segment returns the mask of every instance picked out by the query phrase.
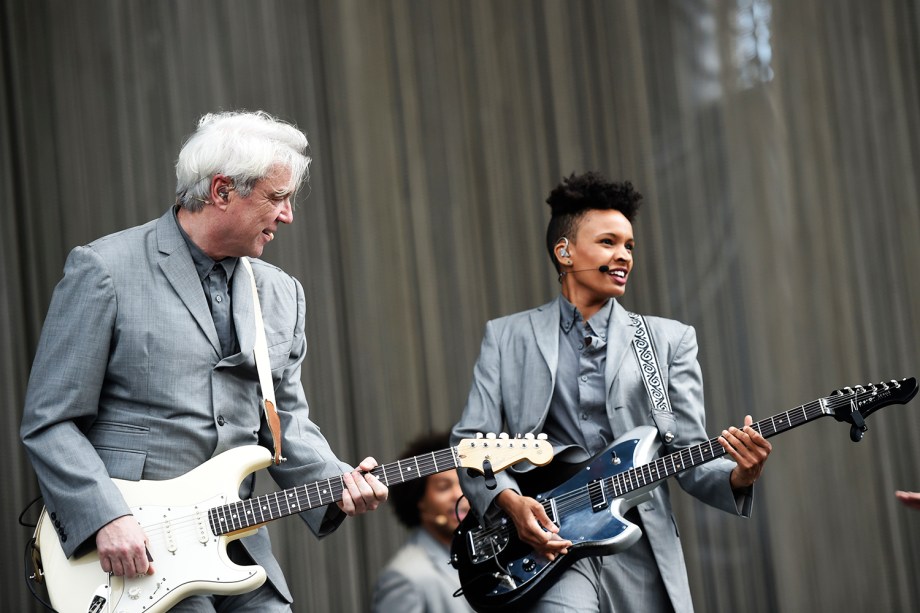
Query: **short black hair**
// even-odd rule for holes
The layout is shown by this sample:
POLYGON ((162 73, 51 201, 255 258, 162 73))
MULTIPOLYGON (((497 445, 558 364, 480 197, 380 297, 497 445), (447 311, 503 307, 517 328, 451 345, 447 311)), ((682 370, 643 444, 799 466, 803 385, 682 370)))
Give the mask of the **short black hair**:
MULTIPOLYGON (((421 518, 418 506, 426 491, 428 477, 423 477, 389 487, 389 499, 399 521, 408 528, 413 528, 421 524, 421 518)), ((406 459, 416 456, 449 448, 449 431, 430 433, 418 436, 410 442, 399 458, 406 459)))
POLYGON ((597 171, 588 171, 577 176, 573 173, 554 188, 546 200, 552 211, 546 237, 547 247, 551 259, 558 272, 559 264, 554 254, 554 248, 563 237, 574 237, 581 218, 590 210, 618 210, 632 223, 636 216, 643 197, 629 181, 617 182, 608 181, 597 171))

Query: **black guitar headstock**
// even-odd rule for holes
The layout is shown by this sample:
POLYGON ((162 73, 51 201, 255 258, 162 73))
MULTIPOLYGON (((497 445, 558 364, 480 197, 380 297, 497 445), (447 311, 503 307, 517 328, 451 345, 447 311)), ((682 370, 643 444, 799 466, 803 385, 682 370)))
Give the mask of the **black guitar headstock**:
POLYGON ((894 380, 863 386, 846 387, 836 390, 829 396, 825 398, 825 407, 837 421, 851 423, 850 438, 855 442, 859 442, 868 428, 865 424, 865 418, 881 408, 893 404, 906 404, 918 393, 918 385, 916 379, 912 377, 898 381, 894 380))

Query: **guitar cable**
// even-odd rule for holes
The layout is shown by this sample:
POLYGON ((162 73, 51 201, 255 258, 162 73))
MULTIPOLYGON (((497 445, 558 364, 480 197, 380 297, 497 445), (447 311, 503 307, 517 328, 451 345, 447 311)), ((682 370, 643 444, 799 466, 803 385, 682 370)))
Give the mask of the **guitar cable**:
MULTIPOLYGON (((26 543, 23 562, 24 576, 24 580, 33 598, 50 611, 57 613, 57 611, 36 592, 34 583, 43 583, 40 551, 36 548, 36 540, 33 535, 26 543)), ((19 515, 18 521, 19 525, 34 530, 37 524, 30 524, 25 519, 26 513, 43 497, 39 495, 27 504, 19 515)))
POLYGON ((39 555, 38 551, 35 546, 35 538, 33 537, 27 541, 24 553, 24 580, 33 598, 48 610, 54 613, 58 613, 51 604, 46 601, 36 592, 34 584, 41 582, 39 569, 37 559, 39 555), (30 574, 30 566, 34 565, 34 573, 30 574))

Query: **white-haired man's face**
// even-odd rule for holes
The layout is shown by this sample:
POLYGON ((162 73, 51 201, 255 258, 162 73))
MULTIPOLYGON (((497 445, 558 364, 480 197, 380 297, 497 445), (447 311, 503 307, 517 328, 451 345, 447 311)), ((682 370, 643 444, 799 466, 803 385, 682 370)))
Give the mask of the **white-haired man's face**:
POLYGON ((216 203, 223 213, 215 220, 219 225, 219 230, 216 234, 218 242, 214 249, 213 259, 225 257, 260 257, 266 244, 272 240, 280 224, 289 224, 293 222, 293 206, 294 184, 292 180, 290 167, 276 167, 268 176, 258 181, 248 196, 241 196, 237 190, 231 188, 226 191, 226 199, 216 203))

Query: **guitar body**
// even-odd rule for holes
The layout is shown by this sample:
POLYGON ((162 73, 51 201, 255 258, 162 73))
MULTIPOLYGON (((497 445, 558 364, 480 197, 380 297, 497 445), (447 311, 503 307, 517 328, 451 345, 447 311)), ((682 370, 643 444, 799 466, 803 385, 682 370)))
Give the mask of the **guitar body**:
MULTIPOLYGON (((163 481, 114 481, 148 539, 155 574, 141 577, 114 577, 102 571, 97 551, 67 559, 47 511, 43 510, 35 531, 35 545, 40 558, 35 581, 45 583, 52 605, 58 613, 163 613, 191 595, 203 594, 233 595, 253 591, 266 581, 266 572, 260 565, 238 566, 227 557, 227 543, 254 533, 268 522, 340 501, 346 486, 341 474, 241 501, 238 495, 241 482, 249 474, 272 464, 272 452, 260 446, 246 446, 229 450, 180 477, 163 481)), ((483 438, 461 440, 457 446, 374 467, 367 472, 389 486, 456 468, 499 471, 525 459, 538 467, 549 463, 554 451, 543 434, 528 433, 512 439, 506 433, 490 434, 483 438)))
POLYGON ((208 510, 215 506, 239 500, 238 491, 244 477, 271 464, 271 452, 259 446, 244 446, 227 451, 186 474, 174 479, 162 481, 114 481, 148 536, 155 574, 138 578, 110 576, 102 571, 97 551, 69 559, 64 555, 59 538, 45 509, 36 528, 36 540, 40 551, 45 581, 52 605, 60 613, 116 612, 121 613, 159 613, 170 609, 183 599, 196 594, 239 594, 253 590, 266 581, 266 573, 261 566, 238 566, 227 557, 226 548, 229 542, 255 532, 257 528, 216 537, 208 523, 208 510))
MULTIPOLYGON (((471 606, 479 612, 524 609, 546 591, 563 571, 579 558, 619 553, 632 545, 641 537, 641 529, 624 519, 624 513, 644 499, 664 479, 726 455, 717 437, 654 459, 657 448, 657 431, 648 425, 631 430, 586 464, 573 467, 558 485, 553 485, 551 471, 533 470, 517 478, 522 493, 536 499, 559 529, 559 534, 573 543, 567 554, 558 556, 551 562, 534 553, 530 547, 519 540, 513 522, 503 514, 484 525, 468 514, 455 533, 451 549, 451 563, 459 572, 463 594, 471 606), (528 487, 527 481, 534 481, 535 487, 528 487)), ((866 431, 865 418, 884 406, 908 403, 920 389, 914 377, 837 389, 832 394, 754 423, 749 426, 766 438, 826 416, 850 425, 850 439, 858 443, 866 431)))
POLYGON ((580 558, 617 553, 628 548, 641 538, 641 528, 623 518, 626 511, 647 499, 657 483, 633 491, 622 497, 610 499, 594 482, 611 477, 651 461, 658 448, 657 429, 643 425, 624 434, 599 454, 583 465, 570 465, 565 473, 551 474, 558 465, 526 474, 552 488, 534 495, 525 478, 518 478, 524 493, 544 503, 550 517, 559 527, 559 534, 573 543, 568 554, 556 557, 552 562, 534 553, 530 546, 520 540, 510 519, 485 529, 471 512, 460 525, 452 544, 451 561, 458 571, 464 595, 471 606, 478 612, 517 610, 525 608, 543 593, 563 571, 580 558))

